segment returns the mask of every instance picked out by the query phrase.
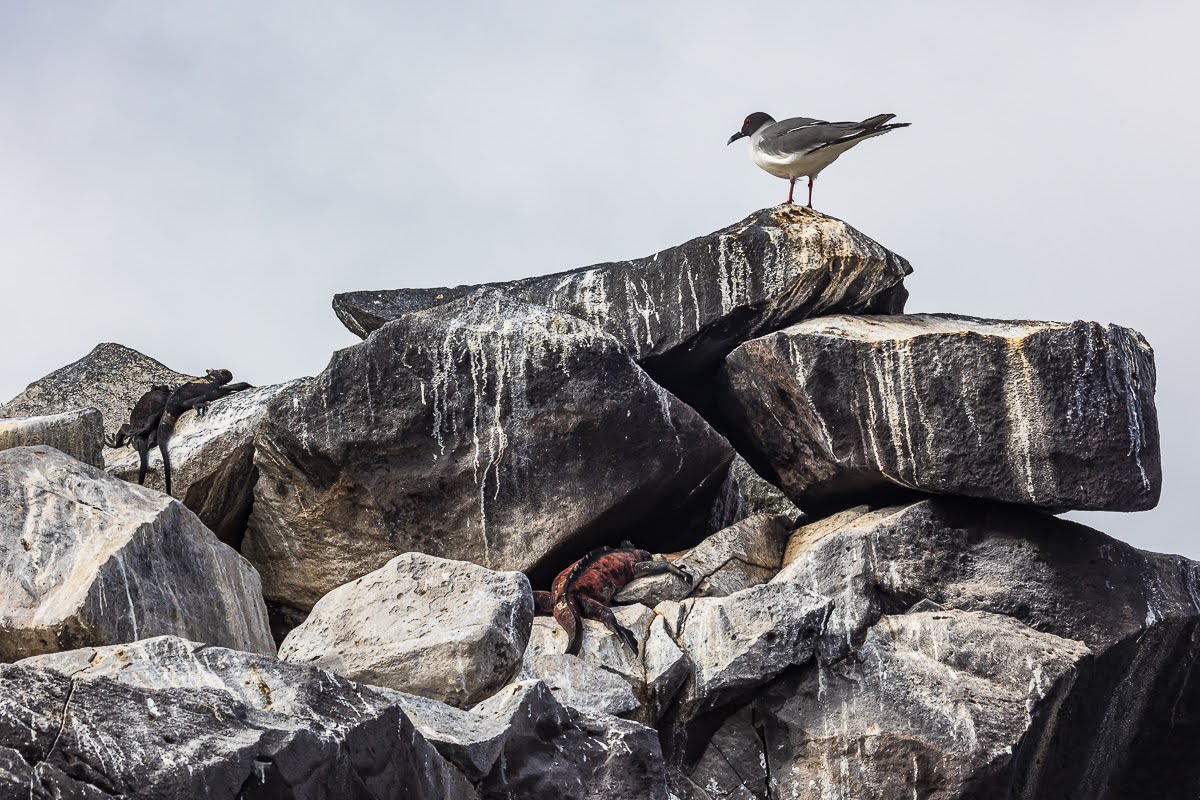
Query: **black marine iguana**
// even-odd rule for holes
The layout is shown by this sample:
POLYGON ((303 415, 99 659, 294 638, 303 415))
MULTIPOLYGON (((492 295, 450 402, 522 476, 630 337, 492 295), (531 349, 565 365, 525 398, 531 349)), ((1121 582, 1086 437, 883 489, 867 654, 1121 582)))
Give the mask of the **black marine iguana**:
POLYGON ((156 385, 143 395, 132 408, 129 422, 122 425, 115 436, 105 436, 105 444, 111 448, 119 448, 128 444, 134 446, 139 455, 140 462, 139 466, 138 483, 143 486, 148 466, 148 456, 149 448, 157 444, 157 428, 172 388, 165 385, 156 385))
POLYGON ((620 637, 635 654, 639 651, 638 644, 632 632, 620 625, 607 604, 618 590, 637 577, 668 572, 678 575, 690 584, 693 578, 669 562, 653 560, 652 554, 625 541, 617 548, 602 547, 589 553, 559 573, 553 582, 551 591, 534 591, 535 614, 552 615, 567 634, 566 654, 577 655, 582 639, 581 617, 599 620, 620 637))
POLYGON ((230 384, 232 373, 228 370, 223 369, 206 371, 206 376, 184 383, 173 391, 168 398, 156 428, 157 442, 163 461, 165 491, 171 495, 171 481, 168 443, 179 417, 189 409, 195 409, 198 415, 203 416, 207 409, 209 403, 234 392, 254 388, 247 383, 230 384))

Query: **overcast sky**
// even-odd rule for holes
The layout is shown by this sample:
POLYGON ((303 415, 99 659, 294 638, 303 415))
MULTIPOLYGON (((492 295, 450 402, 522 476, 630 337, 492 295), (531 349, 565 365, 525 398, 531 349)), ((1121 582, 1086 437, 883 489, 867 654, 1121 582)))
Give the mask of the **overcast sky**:
POLYGON ((863 144, 826 171, 817 183, 814 202, 912 261, 910 311, 964 313, 990 317, 1115 322, 1142 330, 1156 349, 1165 479, 1160 509, 1137 515, 1073 515, 1138 546, 1200 557, 1187 497, 1200 479, 1192 318, 1199 281, 1194 239, 1200 180, 1197 31, 1200 7, 1196 2, 810 3, 328 3, 11 2, 0 5, 0 401, 104 341, 121 342, 188 374, 226 366, 240 379, 263 385, 322 370, 332 350, 354 343, 328 307, 334 292, 507 279, 648 254, 724 226, 786 197, 786 184, 751 164, 744 143, 724 144, 749 112, 850 120, 890 111, 913 126, 863 144))

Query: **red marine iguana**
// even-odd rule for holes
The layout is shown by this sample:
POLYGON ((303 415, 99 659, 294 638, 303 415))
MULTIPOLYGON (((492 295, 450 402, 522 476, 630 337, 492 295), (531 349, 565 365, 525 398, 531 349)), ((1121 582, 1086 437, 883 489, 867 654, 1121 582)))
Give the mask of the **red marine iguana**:
POLYGON ((691 577, 669 562, 653 560, 652 553, 636 548, 630 542, 622 542, 620 548, 603 547, 589 553, 559 573, 553 582, 551 591, 534 591, 535 614, 552 615, 568 636, 565 654, 576 655, 580 651, 583 629, 581 617, 600 621, 621 638, 635 654, 639 651, 638 643, 632 632, 620 625, 608 605, 614 594, 637 577, 668 572, 678 575, 691 584, 691 577))

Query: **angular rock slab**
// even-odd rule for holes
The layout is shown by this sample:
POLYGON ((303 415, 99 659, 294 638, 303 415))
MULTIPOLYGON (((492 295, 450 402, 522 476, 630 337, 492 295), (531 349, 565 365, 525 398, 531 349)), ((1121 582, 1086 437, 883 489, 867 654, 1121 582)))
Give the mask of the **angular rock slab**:
POLYGON ((533 619, 533 598, 528 579, 519 572, 495 572, 468 562, 454 561, 410 552, 394 558, 383 567, 329 593, 317 603, 306 621, 289 634, 278 652, 282 660, 322 667, 357 681, 423 696, 458 707, 480 702, 508 683, 517 671, 528 642, 533 619))
MULTIPOLYGON (((188 411, 181 417, 169 444, 173 493, 222 541, 237 549, 244 534, 258 474, 253 462, 253 443, 256 430, 265 415, 268 404, 277 397, 300 390, 307 379, 300 380, 237 392, 213 402, 204 416, 188 411)), ((128 481, 136 482, 140 459, 134 448, 106 449, 107 472, 128 481)), ((158 448, 150 451, 146 486, 165 491, 158 448)))
POLYGON ((390 695, 321 670, 171 637, 159 637, 119 646, 79 650, 28 659, 16 665, 0 666, 0 787, 8 776, 23 787, 20 797, 347 797, 478 798, 471 785, 426 742, 390 695), (4 752, 20 754, 6 762, 4 752))
POLYGON ((217 541, 192 513, 160 493, 121 481, 50 448, 38 447, 0 451, 0 545, 0 661, 10 661, 32 655, 169 634, 260 653, 274 653, 257 573, 237 552, 217 541))
POLYGON ((398 700, 424 737, 472 781, 484 797, 571 798, 605 800, 616 798, 667 798, 666 775, 657 735, 652 728, 604 714, 563 705, 541 681, 523 681, 507 687, 467 712, 409 696, 398 700))
MULTIPOLYGON (((904 797, 1040 797, 1049 795, 1008 792, 1014 758, 1027 736, 1035 736, 1072 688, 1074 666, 1089 655, 1084 644, 1035 631, 1010 618, 979 612, 944 611, 885 617, 872 627, 853 660, 793 671, 766 688, 749 706, 756 736, 744 750, 725 753, 735 774, 748 776, 747 789, 757 786, 764 764, 769 793, 748 795, 818 800, 829 797, 889 800, 904 797)), ((744 729, 746 720, 733 717, 733 726, 744 729)), ((726 737, 720 732, 712 740, 719 746, 726 737)))
POLYGON ((1129 329, 1086 322, 1064 323, 986 320, 945 314, 883 317, 839 316, 810 320, 742 345, 725 360, 720 406, 752 465, 774 480, 805 511, 832 510, 859 502, 889 502, 909 490, 993 499, 1051 510, 1145 510, 1157 504, 1161 485, 1158 425, 1154 403, 1155 373, 1152 351, 1140 334, 1129 329))
POLYGON ((255 458, 261 473, 243 553, 261 570, 268 602, 304 612, 328 591, 383 565, 399 552, 418 551, 499 569, 542 572, 539 582, 598 544, 619 541, 631 528, 652 530, 663 539, 672 536, 672 522, 688 504, 706 504, 725 478, 733 450, 696 413, 652 381, 610 336, 575 318, 521 302, 499 292, 486 292, 391 322, 361 344, 335 353, 327 369, 302 390, 275 399, 257 439, 255 458))
MULTIPOLYGON (((644 258, 603 264, 545 276, 487 285, 519 298, 590 322, 613 336, 660 381, 674 390, 698 373, 708 373, 737 344, 811 316, 838 311, 861 313, 900 313, 906 295, 901 280, 912 271, 908 263, 843 222, 807 208, 788 205, 758 211, 732 226, 644 258)), ((362 337, 402 315, 459 299, 479 287, 369 291, 336 295, 333 304, 336 314, 351 331, 362 337)))
POLYGON ((646 724, 655 724, 672 702, 688 676, 691 669, 681 649, 667 631, 664 619, 641 604, 614 608, 614 615, 619 623, 632 632, 639 645, 637 654, 630 650, 623 640, 600 623, 585 619, 581 649, 577 656, 565 655, 566 634, 551 617, 536 617, 521 669, 521 678, 543 680, 559 701, 574 708, 627 717, 646 724))
POLYGON ((941 498, 871 512, 862 508, 819 521, 797 531, 789 545, 791 560, 774 579, 830 596, 834 607, 817 645, 818 661, 829 666, 856 661, 854 653, 881 618, 895 619, 906 609, 995 614, 1026 624, 1037 632, 1086 645, 1091 655, 1073 665, 1070 692, 1042 708, 1040 728, 1031 728, 1005 770, 1028 796, 1131 797, 1193 798, 1200 789, 1200 689, 1194 679, 1200 656, 1200 565, 1182 557, 1144 552, 1081 525, 1009 506, 955 498, 941 498))
POLYGON ((129 418, 130 410, 146 390, 157 384, 176 386, 193 378, 169 369, 159 362, 134 350, 115 343, 101 343, 82 358, 53 372, 34 382, 9 402, 0 406, 0 417, 46 416, 91 407, 102 412, 105 433, 114 434, 129 418))
POLYGON ((746 518, 709 536, 689 551, 670 558, 676 566, 691 577, 691 583, 671 573, 640 577, 623 587, 612 599, 617 604, 640 603, 651 608, 664 601, 679 601, 688 597, 723 597, 769 581, 778 571, 782 563, 785 547, 794 526, 791 517, 761 513, 746 518))
POLYGON ((54 448, 84 463, 97 467, 104 467, 103 444, 104 432, 102 414, 94 408, 84 408, 53 415, 7 419, 0 418, 0 450, 16 447, 42 445, 54 448))

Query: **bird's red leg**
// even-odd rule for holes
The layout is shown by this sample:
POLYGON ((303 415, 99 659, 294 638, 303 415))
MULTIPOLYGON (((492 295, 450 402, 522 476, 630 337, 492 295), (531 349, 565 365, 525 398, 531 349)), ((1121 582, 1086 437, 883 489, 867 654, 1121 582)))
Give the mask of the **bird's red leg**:
POLYGON ((793 204, 793 194, 794 190, 795 178, 791 178, 789 185, 789 194, 785 204, 793 204))
POLYGON ((808 202, 807 207, 812 208, 812 198, 813 182, 813 178, 810 177, 808 181, 808 202))

